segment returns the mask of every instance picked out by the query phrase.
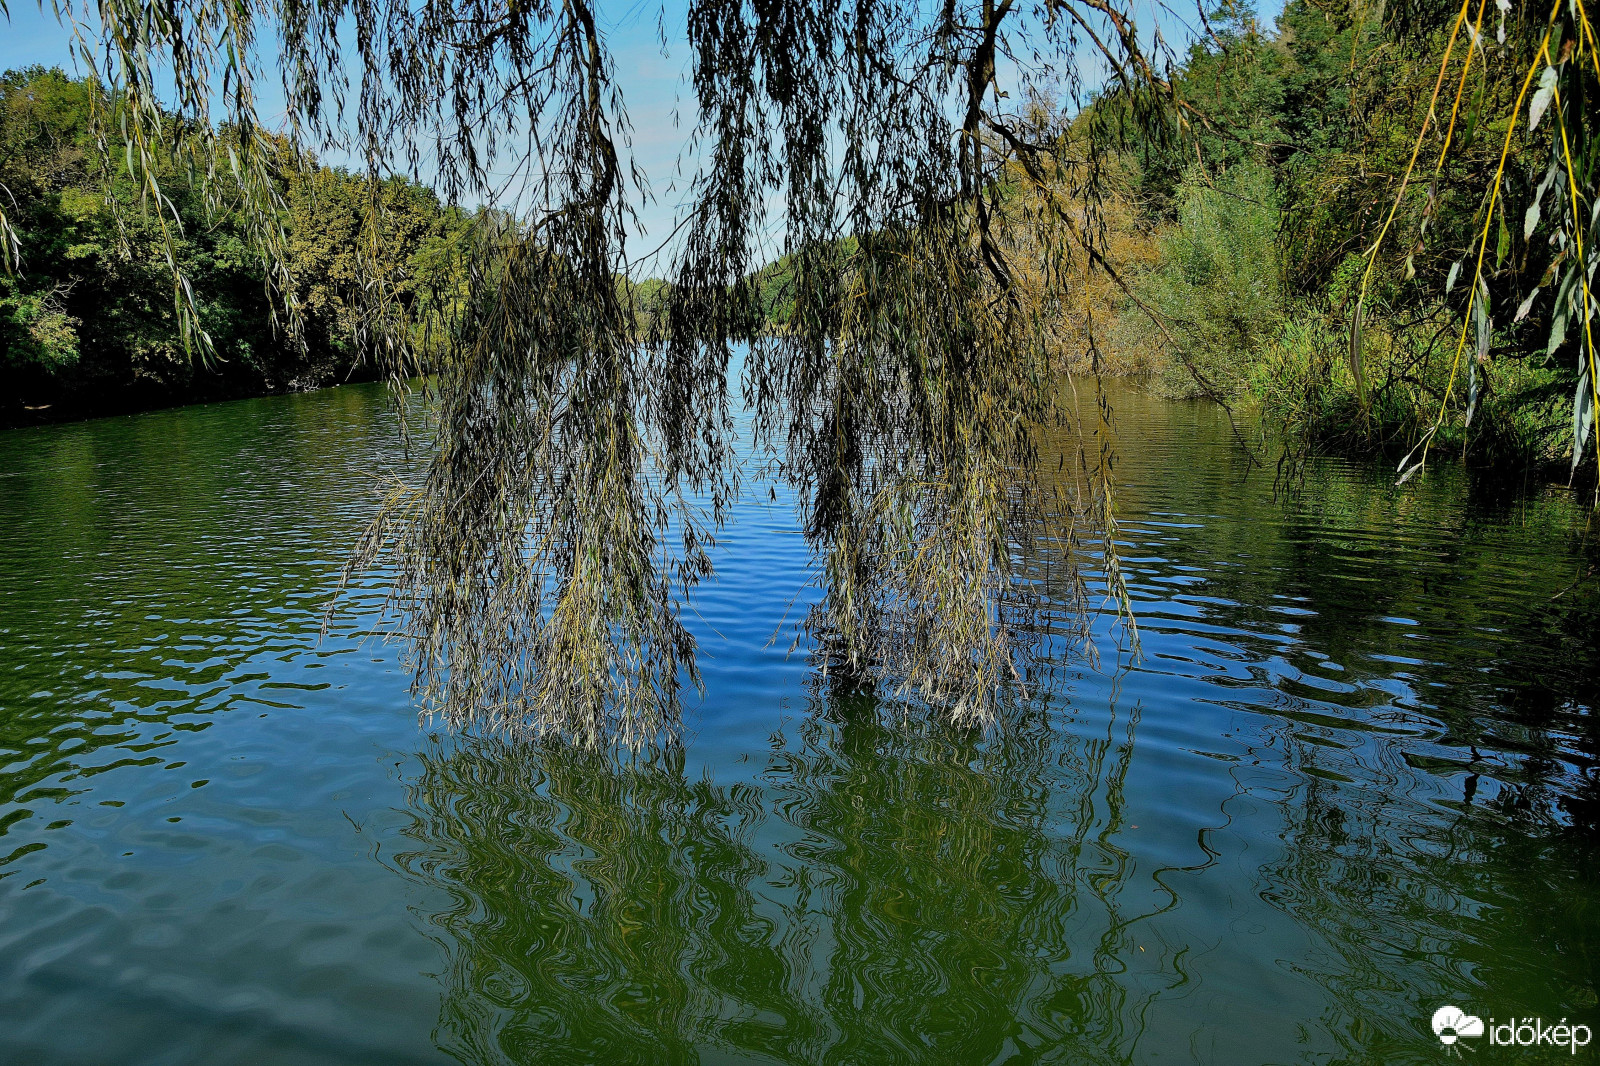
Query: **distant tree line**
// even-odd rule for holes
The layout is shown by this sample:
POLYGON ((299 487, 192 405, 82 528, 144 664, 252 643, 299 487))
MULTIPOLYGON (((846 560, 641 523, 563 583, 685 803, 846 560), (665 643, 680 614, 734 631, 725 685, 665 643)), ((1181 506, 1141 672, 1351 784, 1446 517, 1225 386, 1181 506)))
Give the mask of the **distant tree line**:
POLYGON ((267 297, 263 261, 245 240, 235 204, 206 202, 200 181, 170 160, 161 184, 183 224, 175 248, 183 275, 191 281, 214 355, 196 359, 183 343, 172 296, 174 280, 160 227, 174 221, 144 207, 139 187, 121 164, 108 176, 90 134, 91 84, 54 69, 33 67, 0 76, 0 179, 19 260, 13 272, 0 272, 0 425, 83 417, 164 405, 302 390, 379 375, 377 364, 362 350, 355 309, 375 257, 393 299, 403 302, 411 319, 424 324, 461 295, 460 248, 480 223, 479 214, 447 206, 427 186, 399 178, 382 183, 376 200, 365 180, 284 148, 275 176, 282 198, 284 227, 302 323, 301 344, 288 341, 267 297))

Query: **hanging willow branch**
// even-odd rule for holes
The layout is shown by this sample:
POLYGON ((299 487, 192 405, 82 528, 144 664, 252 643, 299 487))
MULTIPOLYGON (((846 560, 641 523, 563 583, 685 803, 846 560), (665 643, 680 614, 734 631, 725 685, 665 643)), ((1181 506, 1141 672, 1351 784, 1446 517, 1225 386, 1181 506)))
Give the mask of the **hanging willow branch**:
POLYGON ((1408 278, 1432 217, 1441 172, 1461 138, 1462 104, 1470 78, 1488 83, 1492 62, 1512 70, 1517 93, 1504 121, 1505 132, 1470 245, 1457 249, 1444 286, 1447 298, 1461 280, 1465 306, 1446 388, 1430 424, 1398 466, 1398 484, 1421 472, 1459 388, 1465 399, 1464 424, 1470 428, 1490 368, 1496 321, 1489 281, 1517 238, 1506 222, 1508 212, 1523 219, 1519 243, 1544 270, 1514 313, 1498 310, 1500 328, 1522 321, 1538 308, 1549 327, 1545 359, 1572 358, 1577 382, 1571 401, 1571 475, 1575 475, 1588 447, 1600 461, 1600 435, 1590 442, 1600 393, 1600 352, 1596 346, 1594 322, 1600 303, 1594 292, 1595 248, 1600 237, 1600 140, 1595 137, 1595 100, 1600 91, 1600 49, 1595 22, 1582 0, 1553 0, 1542 20, 1515 27, 1509 47, 1505 25, 1510 3, 1502 3, 1496 43, 1483 32, 1488 0, 1462 0, 1447 40, 1430 103, 1395 198, 1367 258, 1352 322, 1350 358, 1360 386, 1361 327, 1372 279, 1437 116, 1441 120, 1440 145, 1415 246, 1404 262, 1408 278), (1530 161, 1526 199, 1509 212, 1510 175, 1530 161), (1435 115, 1447 77, 1456 66, 1454 102, 1447 115, 1435 115), (1488 254, 1496 222, 1500 225, 1495 256, 1488 254), (1465 39, 1464 54, 1457 54, 1457 39, 1465 39), (1552 294, 1540 307, 1542 291, 1552 294))
MULTIPOLYGON (((1101 533, 1106 592, 1120 610, 1126 603, 1111 539, 1108 409, 1098 400, 1067 493, 1036 471, 1040 435, 1075 423, 1049 359, 1051 311, 1079 256, 1095 260, 1105 239, 1098 215, 1114 122, 1158 125, 1166 48, 1146 54, 1128 8, 1107 0, 949 0, 933 9, 909 0, 695 0, 686 12, 696 121, 689 159, 697 165, 663 304, 642 329, 625 238, 649 186, 629 165, 629 125, 600 18, 587 0, 174 0, 104 0, 92 11, 58 0, 86 61, 110 88, 102 144, 122 143, 152 211, 179 227, 156 177, 161 152, 184 154, 210 189, 244 199, 291 337, 296 321, 282 250, 274 142, 264 133, 253 88, 275 64, 284 81, 291 144, 356 153, 373 185, 371 281, 362 298, 360 340, 398 376, 436 368, 430 460, 419 482, 397 481, 346 572, 387 563, 425 702, 457 727, 560 736, 584 746, 647 746, 676 733, 682 681, 696 682, 693 642, 678 616, 684 594, 711 570, 707 550, 738 489, 729 411, 735 387, 754 408, 757 432, 797 489, 825 592, 812 626, 837 666, 937 704, 958 721, 988 721, 993 694, 1017 673, 1017 628, 1040 600, 1015 560, 1045 544, 1066 559, 1084 596, 1081 537, 1101 533), (406 310, 376 264, 380 181, 396 173, 432 181, 447 200, 488 204, 466 264, 471 296, 429 329, 441 338, 423 367, 406 310), (765 333, 754 272, 777 252, 790 263, 794 311, 786 329, 765 333), (1065 91, 1077 106, 1107 85, 1120 103, 1040 124, 1004 104, 1065 91), (750 344, 743 382, 729 381, 730 356, 750 344), (159 76, 176 86, 158 107, 159 76)), ((192 295, 175 267, 176 299, 192 324, 192 295)))

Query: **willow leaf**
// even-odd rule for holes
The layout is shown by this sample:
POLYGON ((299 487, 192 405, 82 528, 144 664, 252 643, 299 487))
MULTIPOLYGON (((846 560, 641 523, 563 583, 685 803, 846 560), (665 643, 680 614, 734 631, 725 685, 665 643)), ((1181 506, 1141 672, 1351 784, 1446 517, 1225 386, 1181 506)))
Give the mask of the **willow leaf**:
POLYGON ((1590 381, 1590 376, 1586 367, 1580 378, 1574 395, 1572 424, 1573 448, 1571 470, 1574 474, 1586 451, 1587 440, 1592 428, 1594 417, 1593 391, 1590 381))
POLYGON ((1557 70, 1553 67, 1547 66, 1541 74, 1538 88, 1529 104, 1529 133, 1537 128, 1554 96, 1557 82, 1557 70))
POLYGON ((1513 318, 1513 322, 1519 322, 1526 318, 1531 310, 1532 306, 1540 291, 1537 286, 1524 300, 1519 306, 1513 318))

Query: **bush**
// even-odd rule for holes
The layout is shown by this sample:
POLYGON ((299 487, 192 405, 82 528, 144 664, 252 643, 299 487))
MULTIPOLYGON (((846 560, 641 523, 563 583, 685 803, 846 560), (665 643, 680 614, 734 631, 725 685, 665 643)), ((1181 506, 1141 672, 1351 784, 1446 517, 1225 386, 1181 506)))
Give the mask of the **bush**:
POLYGON ((1159 265, 1135 280, 1131 299, 1112 341, 1120 351, 1158 352, 1157 385, 1172 395, 1209 395, 1222 401, 1248 390, 1251 371, 1266 344, 1278 336, 1284 325, 1284 306, 1277 249, 1278 207, 1270 173, 1256 164, 1239 164, 1214 180, 1199 167, 1190 168, 1179 187, 1178 225, 1161 240, 1159 265))

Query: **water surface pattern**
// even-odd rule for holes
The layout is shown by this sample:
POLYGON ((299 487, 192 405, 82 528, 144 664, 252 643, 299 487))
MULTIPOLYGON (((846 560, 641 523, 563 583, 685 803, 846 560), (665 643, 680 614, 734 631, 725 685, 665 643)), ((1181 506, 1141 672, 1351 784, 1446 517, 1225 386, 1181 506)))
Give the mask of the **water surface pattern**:
MULTIPOLYGON (((1121 542, 1139 612, 1142 658, 1132 662, 1102 624, 1099 667, 1066 648, 991 737, 907 726, 871 697, 832 688, 792 640, 813 593, 790 501, 750 494, 690 615, 707 686, 681 751, 625 768, 577 754, 440 736, 419 720, 395 646, 371 639, 383 586, 368 578, 325 637, 320 614, 381 474, 400 454, 396 420, 380 388, 350 388, 0 434, 0 1063, 1436 1063, 1443 1050, 1426 1025, 1436 1007, 1600 1024, 1599 598, 1582 509, 1560 490, 1484 500, 1448 468, 1396 493, 1388 471, 1327 460, 1289 495, 1242 459, 1217 411, 1119 392, 1121 542)), ((1534 1059, 1485 1046, 1486 1062, 1534 1059)))

